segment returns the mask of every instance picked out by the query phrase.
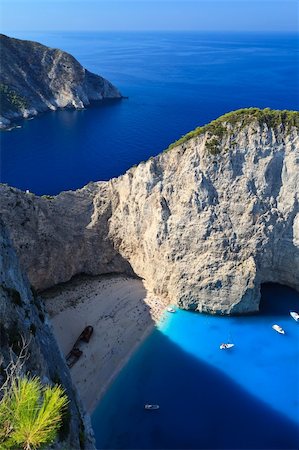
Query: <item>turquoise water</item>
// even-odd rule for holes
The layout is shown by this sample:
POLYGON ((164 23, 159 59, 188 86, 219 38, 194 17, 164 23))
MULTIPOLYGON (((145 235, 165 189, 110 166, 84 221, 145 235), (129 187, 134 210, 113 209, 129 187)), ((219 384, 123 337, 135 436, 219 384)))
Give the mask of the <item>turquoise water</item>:
POLYGON ((257 315, 244 317, 217 317, 182 311, 166 315, 160 325, 137 351, 106 394, 93 415, 92 419, 97 441, 97 448, 122 449, 175 449, 299 449, 298 427, 299 423, 299 325, 289 315, 289 310, 299 310, 299 295, 289 288, 275 285, 264 285, 261 312, 257 315), (228 351, 220 351, 219 344, 229 340, 235 343, 235 347, 228 351), (161 408, 157 411, 144 411, 144 403, 159 403, 161 408), (271 329, 272 323, 278 323, 285 329, 286 335, 280 335, 271 329))

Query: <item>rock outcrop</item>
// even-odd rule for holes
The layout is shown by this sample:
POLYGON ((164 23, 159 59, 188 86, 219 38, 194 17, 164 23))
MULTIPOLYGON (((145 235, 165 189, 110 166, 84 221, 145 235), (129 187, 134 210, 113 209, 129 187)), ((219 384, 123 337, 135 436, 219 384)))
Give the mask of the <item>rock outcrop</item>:
POLYGON ((64 192, 55 197, 47 196, 39 197, 30 193, 26 194, 14 188, 3 185, 1 186, 0 211, 10 230, 10 234, 21 259, 21 263, 29 278, 32 285, 37 289, 42 290, 70 279, 75 274, 85 273, 94 275, 104 273, 133 273, 128 262, 122 258, 118 251, 114 248, 113 243, 108 236, 109 230, 108 221, 111 216, 111 202, 109 184, 105 183, 91 183, 80 190, 64 192))
POLYGON ((299 290, 299 113, 250 109, 228 114, 182 138, 167 151, 131 169, 124 175, 106 182, 93 183, 78 191, 62 193, 54 198, 38 197, 7 186, 1 186, 1 213, 9 229, 22 265, 36 289, 43 289, 80 273, 97 274, 111 272, 134 273, 144 279, 149 288, 158 295, 167 297, 183 308, 214 313, 247 313, 258 311, 261 282, 275 282, 285 284, 299 290))
POLYGON ((36 293, 31 289, 27 279, 21 272, 18 260, 4 225, 0 219, 0 341, 1 345, 0 364, 0 387, 5 378, 5 369, 13 357, 14 361, 19 354, 22 347, 22 337, 29 345, 28 357, 23 368, 24 373, 30 372, 31 376, 39 376, 44 384, 58 383, 63 386, 66 391, 69 401, 69 414, 65 415, 63 426, 59 433, 58 441, 50 448, 57 449, 65 448, 76 449, 94 449, 93 436, 88 418, 82 409, 81 404, 73 388, 68 368, 55 340, 47 315, 36 293))
POLYGON ((40 112, 62 108, 74 108, 81 109, 90 104, 90 102, 99 100, 121 98, 121 93, 107 80, 86 70, 73 56, 61 50, 50 48, 35 42, 11 38, 0 34, 1 63, 0 78, 0 128, 10 127, 14 121, 19 118, 33 116, 40 112))

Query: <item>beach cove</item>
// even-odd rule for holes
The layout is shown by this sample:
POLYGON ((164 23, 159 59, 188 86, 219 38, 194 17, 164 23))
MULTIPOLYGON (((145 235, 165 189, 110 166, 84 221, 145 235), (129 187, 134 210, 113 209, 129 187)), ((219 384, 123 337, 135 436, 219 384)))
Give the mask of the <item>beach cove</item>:
POLYGON ((272 284, 263 285, 260 314, 248 316, 223 317, 189 312, 176 309, 174 314, 168 312, 166 302, 147 292, 141 280, 119 275, 108 275, 98 277, 80 276, 43 293, 44 302, 51 319, 54 333, 62 351, 66 355, 85 326, 93 325, 94 332, 88 344, 84 344, 82 356, 71 369, 70 373, 84 405, 91 415, 97 448, 110 449, 143 448, 183 448, 294 449, 299 444, 298 423, 299 412, 298 391, 299 367, 299 325, 290 317, 289 310, 298 310, 299 296, 292 289, 272 284), (271 328, 274 323, 280 324, 287 333, 282 337, 271 328), (143 410, 146 403, 159 404, 160 410, 150 412, 143 410), (229 350, 220 350, 219 345, 223 342, 232 342, 236 346, 229 350))
POLYGON ((86 410, 91 413, 110 384, 138 346, 151 332, 161 317, 167 305, 166 301, 158 298, 147 291, 142 280, 119 275, 108 275, 95 277, 81 276, 47 291, 41 294, 50 317, 56 339, 64 356, 69 353, 78 337, 85 327, 89 325, 93 326, 94 330, 89 343, 82 346, 83 354, 70 370, 72 380, 79 393, 86 410))

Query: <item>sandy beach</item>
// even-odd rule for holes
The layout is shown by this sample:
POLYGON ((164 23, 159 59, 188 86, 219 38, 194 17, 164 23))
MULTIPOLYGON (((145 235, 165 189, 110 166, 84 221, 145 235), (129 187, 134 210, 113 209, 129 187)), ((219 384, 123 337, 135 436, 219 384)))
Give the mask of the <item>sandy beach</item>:
POLYGON ((108 386, 126 362, 134 350, 150 332, 162 315, 167 305, 166 301, 157 297, 146 291, 142 280, 118 275, 108 275, 95 277, 81 276, 47 291, 42 294, 46 308, 50 316, 56 338, 64 355, 68 354, 80 334, 86 326, 91 325, 95 328, 89 343, 79 344, 83 354, 70 370, 73 382, 77 388, 86 409, 91 413, 108 386))

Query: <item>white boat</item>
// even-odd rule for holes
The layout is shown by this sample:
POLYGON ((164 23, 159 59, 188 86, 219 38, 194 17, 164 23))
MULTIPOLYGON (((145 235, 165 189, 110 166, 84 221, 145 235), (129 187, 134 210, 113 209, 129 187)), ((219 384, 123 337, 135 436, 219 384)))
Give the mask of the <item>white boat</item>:
POLYGON ((275 324, 272 326, 272 330, 273 329, 279 333, 281 334, 285 334, 285 332, 279 325, 275 324))
POLYGON ((233 345, 235 344, 229 343, 222 343, 220 346, 221 351, 223 349, 229 349, 235 346, 233 345))
POLYGON ((145 404, 144 407, 147 410, 157 410, 161 407, 157 404, 145 404))
POLYGON ((167 312, 171 313, 175 313, 176 311, 174 308, 170 307, 168 307, 167 310, 167 312))
POLYGON ((290 314, 293 319, 297 322, 299 321, 299 314, 297 312, 291 311, 290 314))

